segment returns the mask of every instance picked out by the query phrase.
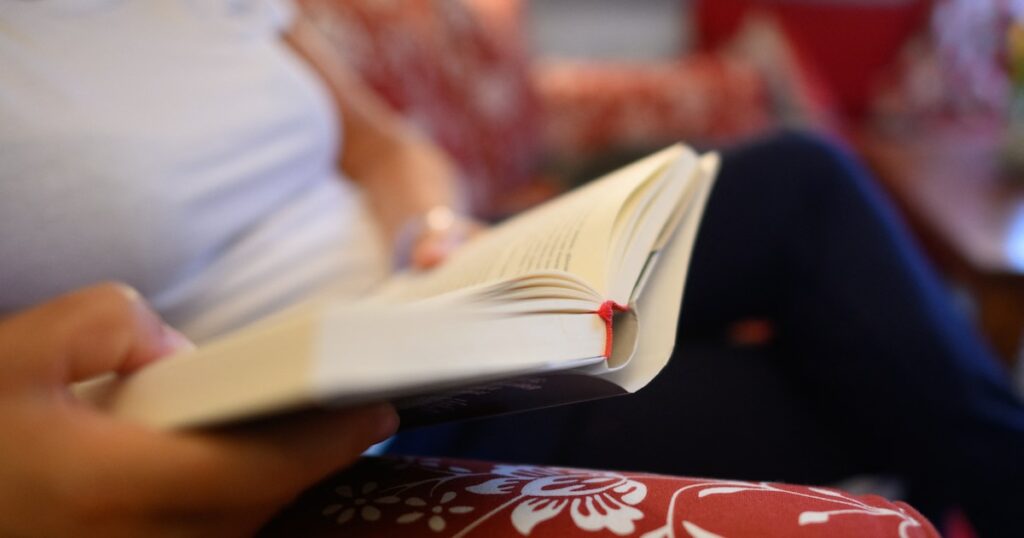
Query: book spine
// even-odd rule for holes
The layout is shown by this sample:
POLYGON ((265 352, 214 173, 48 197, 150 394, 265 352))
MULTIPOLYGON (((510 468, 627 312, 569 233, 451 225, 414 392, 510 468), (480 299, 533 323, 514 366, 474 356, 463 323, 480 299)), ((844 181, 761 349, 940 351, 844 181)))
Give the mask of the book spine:
POLYGON ((613 346, 613 338, 614 334, 613 327, 613 320, 615 312, 629 312, 629 307, 607 299, 595 312, 605 323, 605 338, 604 355, 606 359, 611 357, 613 346))

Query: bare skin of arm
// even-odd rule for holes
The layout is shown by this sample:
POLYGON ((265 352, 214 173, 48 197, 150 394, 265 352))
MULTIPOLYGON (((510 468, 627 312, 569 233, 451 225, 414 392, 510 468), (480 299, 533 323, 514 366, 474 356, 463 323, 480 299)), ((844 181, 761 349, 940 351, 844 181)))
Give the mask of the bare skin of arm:
POLYGON ((431 141, 413 129, 350 70, 339 53, 311 22, 300 15, 286 37, 287 43, 310 64, 329 89, 344 130, 344 145, 339 165, 346 174, 361 186, 379 222, 387 244, 394 246, 409 226, 419 224, 436 208, 449 208, 451 218, 421 226, 411 247, 410 257, 413 266, 424 268, 435 265, 480 227, 474 221, 463 216, 458 191, 456 167, 444 152, 431 141))
POLYGON ((368 446, 390 435, 398 424, 393 408, 385 405, 342 412, 312 412, 283 421, 216 431, 162 432, 108 416, 71 397, 69 384, 106 372, 129 372, 189 344, 162 323, 137 294, 123 285, 105 284, 79 290, 0 320, 0 430, 5 434, 0 446, 0 536, 250 536, 268 517, 306 488, 333 471, 353 463, 368 446))

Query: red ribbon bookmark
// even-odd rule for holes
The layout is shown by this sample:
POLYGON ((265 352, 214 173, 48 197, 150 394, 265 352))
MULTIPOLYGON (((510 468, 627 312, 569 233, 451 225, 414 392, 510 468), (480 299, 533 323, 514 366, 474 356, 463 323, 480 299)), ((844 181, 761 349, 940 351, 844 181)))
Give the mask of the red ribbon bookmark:
POLYGON ((594 312, 605 322, 606 334, 605 340, 604 355, 606 359, 610 358, 613 342, 613 316, 615 312, 628 312, 630 307, 622 305, 610 300, 601 304, 598 310, 594 312))

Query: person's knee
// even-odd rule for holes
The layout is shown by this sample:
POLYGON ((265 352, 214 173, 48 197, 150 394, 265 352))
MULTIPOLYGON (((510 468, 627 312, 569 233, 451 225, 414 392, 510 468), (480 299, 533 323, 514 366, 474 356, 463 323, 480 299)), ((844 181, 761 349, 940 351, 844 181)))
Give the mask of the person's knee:
POLYGON ((773 223, 775 227, 801 226, 853 201, 859 200, 874 187, 866 174, 842 143, 822 135, 800 130, 784 130, 729 151, 724 155, 719 184, 709 203, 708 219, 734 220, 739 205, 754 220, 760 219, 773 223))
POLYGON ((822 171, 831 171, 833 176, 837 172, 843 172, 850 166, 852 157, 847 148, 840 142, 824 135, 802 130, 784 130, 776 138, 776 150, 794 163, 804 167, 822 171))
POLYGON ((824 196, 848 196, 858 191, 862 191, 865 175, 853 155, 842 142, 823 135, 801 130, 785 130, 773 138, 772 150, 778 158, 784 161, 789 172, 788 180, 794 183, 798 191, 816 198, 824 196))

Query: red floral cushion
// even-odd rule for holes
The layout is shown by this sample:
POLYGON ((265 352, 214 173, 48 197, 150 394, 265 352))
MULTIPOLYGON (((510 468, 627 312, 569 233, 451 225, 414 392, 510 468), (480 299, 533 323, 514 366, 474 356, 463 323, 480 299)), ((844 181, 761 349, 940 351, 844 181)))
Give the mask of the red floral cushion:
POLYGON ((327 480, 304 495, 263 530, 264 536, 347 536, 501 537, 632 536, 644 538, 745 536, 768 537, 939 537, 934 527, 911 507, 875 496, 856 496, 832 489, 757 482, 683 478, 660 475, 432 459, 390 459, 366 458, 354 467, 327 480))
POLYGON ((922 28, 934 3, 930 0, 908 0, 881 2, 874 0, 847 0, 842 2, 751 0, 700 0, 695 3, 695 15, 701 46, 713 48, 728 42, 743 25, 746 17, 752 14, 760 17, 769 12, 792 40, 805 68, 813 69, 818 77, 828 85, 842 111, 855 117, 864 111, 878 78, 890 64, 909 35, 922 28))

